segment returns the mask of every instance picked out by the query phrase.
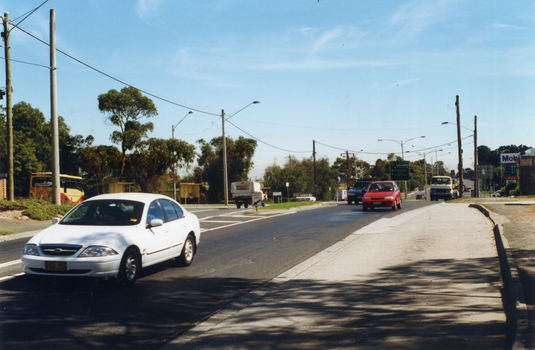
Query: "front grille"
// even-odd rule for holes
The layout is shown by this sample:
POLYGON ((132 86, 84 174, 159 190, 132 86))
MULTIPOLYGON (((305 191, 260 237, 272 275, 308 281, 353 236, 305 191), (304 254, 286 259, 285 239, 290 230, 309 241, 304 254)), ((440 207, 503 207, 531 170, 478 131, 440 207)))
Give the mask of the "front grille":
POLYGON ((41 245, 40 248, 43 254, 49 256, 69 256, 73 255, 77 252, 82 248, 82 245, 63 245, 57 244, 55 245, 41 245))

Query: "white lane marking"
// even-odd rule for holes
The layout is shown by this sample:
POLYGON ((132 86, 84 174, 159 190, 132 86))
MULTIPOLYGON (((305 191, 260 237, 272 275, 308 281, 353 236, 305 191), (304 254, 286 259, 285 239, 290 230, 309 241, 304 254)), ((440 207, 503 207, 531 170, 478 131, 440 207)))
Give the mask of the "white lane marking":
POLYGON ((17 274, 16 274, 8 276, 2 277, 0 278, 0 282, 10 279, 24 275, 26 273, 19 273, 17 274))
POLYGON ((0 264, 0 269, 3 268, 19 264, 23 263, 22 262, 19 258, 19 260, 12 261, 0 264))

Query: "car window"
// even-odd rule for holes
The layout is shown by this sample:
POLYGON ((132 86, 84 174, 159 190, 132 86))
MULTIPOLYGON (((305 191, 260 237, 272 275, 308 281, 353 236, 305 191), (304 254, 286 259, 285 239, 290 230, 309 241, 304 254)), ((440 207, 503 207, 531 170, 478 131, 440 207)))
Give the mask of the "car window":
POLYGON ((69 213, 61 222, 61 224, 74 225, 135 225, 140 222, 144 204, 139 202, 126 200, 96 200, 82 203, 69 213))
POLYGON ((171 202, 177 212, 179 218, 185 217, 184 216, 184 214, 182 208, 175 203, 173 202, 171 202))
POLYGON ((166 200, 159 200, 160 203, 167 216, 167 220, 170 221, 172 221, 178 219, 179 217, 174 207, 170 201, 166 200))
POLYGON ((164 222, 165 222, 165 218, 161 208, 157 201, 153 201, 150 205, 147 217, 147 224, 151 224, 149 223, 154 219, 160 219, 164 222))

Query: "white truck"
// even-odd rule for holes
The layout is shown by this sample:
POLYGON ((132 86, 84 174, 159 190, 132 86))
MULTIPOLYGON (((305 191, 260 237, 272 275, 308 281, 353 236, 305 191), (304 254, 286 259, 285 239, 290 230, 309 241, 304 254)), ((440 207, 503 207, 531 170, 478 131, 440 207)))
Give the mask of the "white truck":
POLYGON ((265 194, 261 191, 261 184, 257 182, 247 181, 240 182, 233 182, 231 185, 231 190, 232 196, 238 209, 242 206, 242 203, 246 209, 249 205, 258 206, 264 206, 266 198, 265 194))
POLYGON ((431 181, 431 185, 430 200, 433 201, 437 201, 441 198, 445 200, 449 200, 458 198, 459 194, 456 185, 451 177, 447 176, 433 176, 431 181))

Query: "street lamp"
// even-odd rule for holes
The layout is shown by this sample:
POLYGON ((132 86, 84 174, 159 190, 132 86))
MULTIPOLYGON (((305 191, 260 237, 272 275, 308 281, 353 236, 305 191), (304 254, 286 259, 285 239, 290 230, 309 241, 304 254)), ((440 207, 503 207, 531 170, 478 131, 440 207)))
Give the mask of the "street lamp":
MULTIPOLYGON (((361 150, 356 153, 356 157, 358 161, 358 154, 364 151, 363 150, 362 148, 361 150)), ((358 175, 357 166, 356 169, 356 180, 358 180, 358 175)), ((361 172, 362 170, 362 159, 361 161, 361 172)))
MULTIPOLYGON (((228 195, 228 183, 227 160, 226 142, 225 129, 225 113, 223 109, 221 113, 222 121, 222 127, 223 149, 223 157, 224 187, 224 191, 225 205, 227 206, 229 205, 228 200, 229 202, 228 195)), ((260 101, 253 101, 227 118, 227 120, 231 118, 251 105, 260 103, 260 101)))
MULTIPOLYGON (((378 139, 378 141, 391 141, 400 144, 402 152, 402 158, 404 161, 404 150, 403 146, 406 142, 419 138, 425 138, 425 136, 418 136, 404 141, 400 141, 388 139, 378 139)), ((405 199, 407 199, 407 182, 405 179, 405 199)))
MULTIPOLYGON (((173 163, 173 199, 176 200, 176 182, 175 167, 175 163, 173 163)), ((193 113, 194 112, 190 110, 178 123, 172 126, 172 139, 174 139, 174 132, 177 126, 189 115, 193 113)))

